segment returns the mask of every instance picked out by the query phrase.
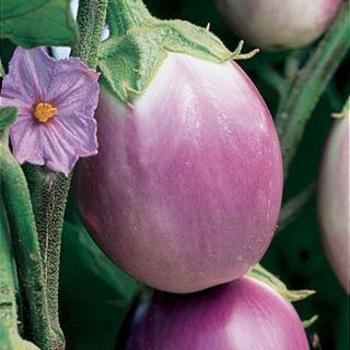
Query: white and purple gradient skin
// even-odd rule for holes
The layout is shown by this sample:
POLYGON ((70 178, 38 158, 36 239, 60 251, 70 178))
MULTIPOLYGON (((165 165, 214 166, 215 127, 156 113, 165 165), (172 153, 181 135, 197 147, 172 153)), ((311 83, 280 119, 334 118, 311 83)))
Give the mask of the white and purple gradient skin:
POLYGON ((322 237, 323 244, 328 258, 335 272, 346 291, 350 295, 350 200, 349 196, 350 186, 349 169, 350 165, 350 145, 349 141, 350 127, 350 116, 349 115, 335 122, 327 143, 323 157, 319 181, 319 191, 318 203, 322 237))
POLYGON ((95 240, 112 260, 137 279, 157 289, 180 293, 194 292, 238 278, 259 261, 269 245, 274 232, 280 207, 282 188, 282 171, 280 147, 271 115, 255 86, 235 62, 216 64, 182 54, 170 53, 146 91, 135 103, 133 108, 123 106, 103 88, 96 115, 98 126, 99 154, 81 162, 78 168, 76 186, 79 209, 83 219, 95 240))
POLYGON ((247 277, 243 277, 230 283, 198 293, 187 295, 180 295, 161 293, 156 293, 149 303, 140 305, 135 314, 131 329, 129 342, 126 348, 128 350, 248 350, 308 350, 309 346, 303 326, 293 306, 267 285, 247 277))
POLYGON ((301 47, 310 43, 323 34, 333 20, 343 0, 232 0, 216 0, 219 10, 235 33, 252 44, 264 49, 271 50, 276 50, 301 47))

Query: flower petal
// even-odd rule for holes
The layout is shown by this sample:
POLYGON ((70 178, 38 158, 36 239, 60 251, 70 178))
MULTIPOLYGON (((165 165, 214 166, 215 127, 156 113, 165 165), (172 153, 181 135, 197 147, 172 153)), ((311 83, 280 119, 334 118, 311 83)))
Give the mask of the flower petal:
POLYGON ((45 99, 45 91, 47 91, 50 86, 52 79, 52 71, 55 63, 54 59, 50 58, 43 48, 36 48, 29 50, 17 47, 9 64, 9 73, 4 77, 1 95, 8 98, 20 100, 28 104, 33 105, 34 103, 45 99))
POLYGON ((40 165, 44 165, 45 161, 42 150, 41 133, 41 127, 38 128, 35 121, 31 118, 18 118, 10 129, 10 137, 14 155, 17 160, 20 164, 27 162, 34 164, 40 165))
POLYGON ((57 61, 53 75, 58 78, 53 79, 52 84, 48 92, 47 99, 57 106, 61 115, 70 115, 77 113, 83 117, 91 117, 97 105, 99 89, 98 80, 99 74, 89 68, 81 61, 75 58, 57 61))
POLYGON ((50 128, 45 128, 42 141, 44 145, 43 150, 45 161, 45 165, 50 169, 59 172, 63 172, 67 176, 74 166, 79 158, 79 155, 76 151, 75 145, 70 143, 70 140, 67 140, 63 135, 63 138, 61 134, 57 127, 52 124, 51 123, 50 128))
POLYGON ((77 153, 82 157, 96 154, 98 145, 97 140, 97 124, 95 118, 84 118, 79 115, 75 114, 65 118, 60 118, 60 115, 53 121, 56 125, 57 129, 62 137, 63 137, 75 147, 77 153))
POLYGON ((0 96, 0 108, 7 107, 15 107, 17 108, 18 116, 22 116, 20 115, 26 116, 30 116, 31 118, 31 114, 32 106, 16 98, 12 99, 13 98, 8 98, 0 96))
POLYGON ((50 169, 68 175, 79 158, 97 153, 96 122, 93 117, 97 104, 99 91, 98 74, 76 58, 57 61, 49 57, 43 49, 26 50, 17 48, 10 64, 10 72, 5 78, 0 101, 0 105, 13 105, 18 108, 19 112, 18 118, 10 128, 10 136, 14 155, 20 163, 27 162, 39 165, 45 165, 50 169), (32 116, 34 104, 42 101, 51 104, 57 109, 57 115, 53 115, 50 120, 38 121, 32 116))

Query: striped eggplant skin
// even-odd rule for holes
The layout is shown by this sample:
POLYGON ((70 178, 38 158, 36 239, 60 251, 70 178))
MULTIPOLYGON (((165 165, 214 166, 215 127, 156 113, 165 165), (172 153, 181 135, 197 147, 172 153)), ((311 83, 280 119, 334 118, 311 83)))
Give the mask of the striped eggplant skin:
POLYGON ((239 278, 261 259, 272 239, 280 208, 282 189, 282 166, 280 148, 273 120, 262 98, 252 82, 235 62, 217 64, 182 54, 170 53, 160 68, 156 76, 143 95, 130 106, 123 106, 106 88, 102 88, 97 114, 99 150, 98 155, 81 161, 76 173, 76 197, 81 216, 95 241, 116 264, 140 281, 160 290, 181 293, 194 292, 239 278))
POLYGON ((238 36, 251 44, 267 50, 274 51, 302 47, 311 43, 323 34, 327 29, 335 17, 340 6, 343 0, 283 0, 216 0, 218 8, 226 22, 238 36))
POLYGON ((132 324, 127 350, 248 350, 308 350, 309 346, 303 325, 292 305, 284 299, 267 285, 247 277, 243 277, 230 283, 212 288, 198 293, 186 295, 177 295, 158 292, 154 294, 150 302, 142 304, 136 311, 132 324))
POLYGON ((323 245, 328 259, 344 289, 350 294, 350 198, 349 194, 350 188, 349 182, 350 152, 349 136, 350 132, 350 117, 348 112, 347 116, 335 121, 326 144, 321 166, 318 189, 318 211, 323 245))

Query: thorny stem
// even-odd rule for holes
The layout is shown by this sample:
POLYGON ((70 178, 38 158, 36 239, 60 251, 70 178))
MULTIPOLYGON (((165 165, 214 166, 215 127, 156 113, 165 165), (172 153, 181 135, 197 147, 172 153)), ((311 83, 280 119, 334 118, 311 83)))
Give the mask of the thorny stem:
MULTIPOLYGON (((33 166, 26 166, 25 170, 34 210, 42 259, 44 267, 46 287, 47 289, 47 301, 49 313, 49 318, 51 326, 60 339, 58 342, 54 341, 50 350, 59 349, 64 349, 65 345, 63 334, 59 326, 58 309, 58 290, 61 237, 67 198, 71 181, 71 175, 65 177, 64 175, 52 172, 43 167, 33 166)), ((77 56, 88 64, 91 68, 95 69, 97 64, 97 53, 99 45, 106 14, 107 0, 81 0, 79 6, 78 17, 78 21, 80 32, 80 42, 78 46, 74 48, 72 55, 77 56)))
POLYGON ((321 95, 327 86, 329 81, 350 47, 350 40, 348 40, 349 26, 348 16, 349 12, 349 4, 345 3, 342 7, 337 18, 328 32, 320 42, 313 55, 302 70, 299 72, 298 77, 293 84, 287 99, 285 100, 276 117, 277 127, 281 142, 282 151, 284 162, 284 173, 286 179, 289 168, 296 152, 299 143, 302 137, 307 122, 310 118, 313 111, 321 95))

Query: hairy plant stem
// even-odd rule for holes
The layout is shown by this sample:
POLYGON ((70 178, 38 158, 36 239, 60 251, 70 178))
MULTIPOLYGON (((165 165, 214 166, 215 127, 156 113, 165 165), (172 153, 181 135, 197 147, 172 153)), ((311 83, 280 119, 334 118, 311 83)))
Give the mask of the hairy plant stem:
POLYGON ((95 69, 97 65, 97 56, 101 35, 105 21, 108 2, 108 0, 80 0, 79 3, 78 15, 77 19, 80 33, 80 39, 79 43, 72 51, 72 56, 77 56, 81 59, 91 68, 95 69))
POLYGON ((287 97, 284 101, 277 114, 276 118, 276 122, 281 144, 284 163, 284 173, 285 179, 288 175, 288 171, 304 132, 305 127, 321 95, 324 91, 329 81, 347 53, 350 47, 350 41, 348 37, 349 29, 349 3, 344 3, 335 21, 328 32, 320 42, 312 56, 306 64, 299 72, 297 78, 293 83, 287 97))
MULTIPOLYGON (((71 173, 68 177, 51 171, 43 167, 29 165, 24 168, 30 191, 35 217, 42 260, 44 268, 44 275, 47 294, 47 305, 48 309, 50 326, 54 331, 56 336, 51 345, 51 350, 64 349, 65 345, 64 337, 59 324, 58 305, 58 294, 59 270, 61 243, 61 237, 67 198, 71 181, 71 173)), ((80 32, 80 43, 73 50, 72 55, 77 56, 88 64, 92 68, 96 68, 97 60, 97 53, 106 14, 107 0, 81 0, 78 13, 78 21, 80 32)))
POLYGON ((49 170, 35 166, 29 165, 24 167, 33 206, 43 267, 44 280, 47 296, 46 300, 50 325, 51 329, 53 329, 54 335, 51 339, 51 350, 64 349, 65 345, 64 337, 59 324, 58 311, 58 292, 61 234, 63 223, 65 208, 70 181, 70 177, 66 177, 62 175, 51 172, 49 170))

